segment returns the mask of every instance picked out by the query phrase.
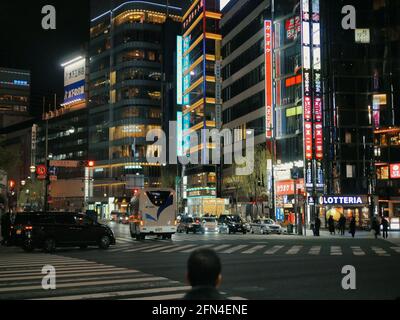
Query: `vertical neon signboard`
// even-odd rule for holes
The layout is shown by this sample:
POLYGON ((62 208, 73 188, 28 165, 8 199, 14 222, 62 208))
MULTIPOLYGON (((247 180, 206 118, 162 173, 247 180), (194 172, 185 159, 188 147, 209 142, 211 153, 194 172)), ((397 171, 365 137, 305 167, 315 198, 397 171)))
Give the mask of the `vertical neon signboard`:
POLYGON ((271 19, 264 21, 264 26, 265 62, 265 91, 266 113, 266 138, 273 138, 273 109, 272 105, 273 103, 273 75, 272 70, 273 56, 273 46, 272 23, 271 19))
POLYGON ((178 36, 177 39, 177 104, 182 106, 183 102, 183 40, 182 36, 178 36))
MULTIPOLYGON (((189 72, 183 77, 183 95, 190 86, 191 80, 191 76, 189 72)), ((190 59, 189 54, 186 54, 183 59, 183 73, 187 72, 187 71, 190 67, 190 59)), ((190 46, 190 35, 183 39, 183 54, 184 54, 189 50, 190 46)), ((183 96, 183 104, 185 105, 189 105, 190 103, 190 93, 183 96)))

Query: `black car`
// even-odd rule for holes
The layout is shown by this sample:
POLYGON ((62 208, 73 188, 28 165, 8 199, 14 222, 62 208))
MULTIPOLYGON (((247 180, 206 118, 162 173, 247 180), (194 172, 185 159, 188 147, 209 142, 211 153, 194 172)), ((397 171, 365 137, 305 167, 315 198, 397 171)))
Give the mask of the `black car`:
POLYGON ((84 214, 68 213, 32 213, 28 214, 17 215, 12 229, 15 229, 13 243, 17 245, 22 246, 24 250, 31 251, 37 248, 43 248, 45 252, 53 252, 56 247, 75 247, 86 248, 91 245, 106 249, 111 245, 115 245, 116 241, 112 230, 107 226, 98 223, 90 217, 84 214))
POLYGON ((188 234, 189 232, 196 233, 205 233, 205 231, 199 219, 196 219, 191 217, 183 216, 181 219, 177 228, 177 232, 180 233, 185 232, 188 234))
POLYGON ((246 234, 247 230, 242 220, 239 216, 225 215, 221 215, 218 220, 220 233, 224 232, 224 231, 230 234, 233 233, 241 233, 246 234))

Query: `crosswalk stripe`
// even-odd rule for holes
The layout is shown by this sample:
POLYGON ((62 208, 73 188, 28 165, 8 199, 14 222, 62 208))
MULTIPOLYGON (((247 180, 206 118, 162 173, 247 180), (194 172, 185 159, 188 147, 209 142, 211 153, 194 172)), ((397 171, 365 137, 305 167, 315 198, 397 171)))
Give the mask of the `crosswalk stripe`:
POLYGON ((333 256, 339 256, 343 255, 342 250, 343 249, 339 246, 331 246, 331 248, 330 255, 333 256))
MULTIPOLYGON (((67 273, 61 274, 56 271, 56 275, 57 279, 62 278, 86 276, 94 276, 105 275, 118 274, 120 275, 122 270, 124 275, 127 274, 138 273, 138 271, 136 270, 128 270, 124 268, 115 268, 114 270, 106 271, 99 271, 85 272, 69 274, 67 273)), ((5 277, 0 277, 0 280, 5 282, 16 281, 28 280, 41 279, 43 278, 43 275, 38 275, 37 276, 33 276, 5 277)))
MULTIPOLYGON (((134 283, 142 282, 146 283, 147 282, 166 281, 169 279, 162 277, 144 277, 146 278, 124 279, 118 279, 99 281, 85 281, 63 284, 57 284, 57 289, 64 288, 84 287, 91 286, 110 285, 134 283)), ((15 292, 19 291, 38 290, 42 290, 42 286, 34 285, 32 286, 22 286, 12 287, 0 288, 0 292, 15 292)))
POLYGON ((132 237, 131 239, 125 238, 116 238, 116 241, 119 242, 132 243, 133 241, 132 237))
POLYGON ((138 290, 121 291, 100 293, 88 294, 64 296, 52 297, 48 298, 32 299, 35 300, 72 300, 95 299, 116 298, 126 296, 142 295, 148 294, 159 293, 172 292, 187 291, 192 288, 189 286, 181 286, 179 287, 173 287, 157 288, 138 290))
MULTIPOLYGON (((63 261, 56 262, 48 261, 44 261, 40 263, 29 263, 30 268, 31 267, 35 267, 47 265, 60 266, 81 266, 94 265, 97 263, 93 262, 80 262, 82 263, 76 262, 61 262, 63 261)), ((0 268, 22 268, 27 266, 26 262, 25 264, 19 263, 21 264, 12 264, 0 265, 0 268)))
MULTIPOLYGON (((85 268, 56 268, 56 273, 59 274, 64 274, 68 273, 72 274, 80 272, 87 271, 89 272, 93 270, 94 271, 101 271, 114 270, 115 268, 116 267, 104 266, 93 266, 95 267, 85 268)), ((10 271, 1 271, 0 273, 0 277, 5 275, 9 276, 13 276, 22 275, 20 274, 30 275, 41 274, 42 270, 43 269, 34 269, 28 270, 24 269, 26 270, 10 271)), ((120 268, 123 269, 125 268, 120 268)))
POLYGON ((21 264, 29 262, 29 263, 33 263, 52 262, 61 262, 59 261, 66 262, 80 262, 85 261, 87 260, 71 259, 53 258, 50 256, 44 256, 41 258, 34 258, 14 259, 6 259, 8 260, 2 259, 0 265, 4 265, 10 263, 17 264, 21 264))
POLYGON ((180 246, 180 247, 175 248, 161 251, 161 253, 170 253, 179 251, 191 248, 196 246, 195 244, 191 244, 191 245, 180 246))
POLYGON ((148 249, 141 251, 143 250, 140 250, 141 252, 146 253, 154 252, 159 250, 166 249, 170 248, 170 247, 165 245, 165 244, 161 245, 153 245, 148 249))
POLYGON ((249 246, 247 245, 237 245, 239 246, 234 246, 233 248, 225 250, 225 251, 220 252, 220 253, 225 254, 231 254, 238 251, 243 249, 249 246))
POLYGON ((266 245, 259 245, 255 246, 252 248, 241 253, 244 254, 251 254, 255 253, 255 252, 260 250, 266 247, 266 245))
POLYGON ((319 255, 321 252, 322 247, 320 246, 313 246, 309 251, 309 255, 319 255))
POLYGON ((232 245, 225 244, 224 245, 220 245, 212 248, 214 251, 218 251, 229 247, 232 245))
POLYGON ((268 255, 272 255, 279 251, 281 249, 285 247, 283 246, 277 245, 273 247, 265 252, 264 254, 268 255))
POLYGON ((356 256, 364 256, 367 254, 361 249, 362 248, 358 246, 354 246, 352 247, 351 247, 353 255, 356 256))
POLYGON ((136 252, 141 250, 148 249, 154 247, 154 244, 150 244, 152 245, 142 245, 138 247, 136 247, 132 249, 127 249, 123 251, 125 252, 136 252))
POLYGON ((124 251, 125 250, 132 248, 133 244, 126 244, 128 245, 119 246, 112 249, 108 249, 107 252, 111 252, 111 253, 124 251))
POLYGON ((381 256, 390 256, 390 254, 382 248, 378 247, 371 247, 371 248, 375 253, 376 255, 381 256))
POLYGON ((303 246, 294 246, 290 248, 286 253, 286 255, 295 255, 299 253, 303 246))
POLYGON ((184 294, 172 294, 170 295, 164 295, 145 297, 136 298, 122 299, 123 300, 141 300, 145 301, 152 300, 176 300, 181 299, 186 295, 184 294))
POLYGON ((400 247, 392 247, 390 248, 400 254, 400 247))
POLYGON ((207 245, 197 246, 197 247, 182 251, 182 253, 191 253, 196 250, 199 249, 203 249, 212 247, 214 245, 209 244, 207 245))

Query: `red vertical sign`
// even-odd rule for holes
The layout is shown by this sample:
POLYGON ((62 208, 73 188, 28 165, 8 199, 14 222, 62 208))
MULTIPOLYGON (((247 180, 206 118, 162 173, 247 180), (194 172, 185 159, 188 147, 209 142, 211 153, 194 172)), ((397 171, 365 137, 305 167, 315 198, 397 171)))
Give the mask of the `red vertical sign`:
POLYGON ((266 113, 266 134, 267 138, 273 138, 273 110, 272 106, 273 102, 273 82, 272 65, 273 61, 272 57, 273 51, 272 53, 273 48, 272 25, 272 21, 266 20, 264 23, 264 28, 265 50, 265 91, 266 113))

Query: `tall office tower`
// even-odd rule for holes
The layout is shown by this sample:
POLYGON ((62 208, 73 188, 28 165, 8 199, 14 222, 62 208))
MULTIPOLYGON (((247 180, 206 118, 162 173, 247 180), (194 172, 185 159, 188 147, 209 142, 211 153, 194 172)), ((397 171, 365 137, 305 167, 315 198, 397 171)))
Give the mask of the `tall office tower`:
POLYGON ((201 129, 213 129, 221 126, 221 107, 222 103, 220 95, 221 89, 216 87, 220 79, 219 72, 221 64, 221 43, 222 37, 219 30, 219 24, 221 17, 218 0, 194 0, 187 4, 183 12, 183 18, 182 37, 178 38, 178 45, 181 49, 182 54, 177 61, 182 63, 182 72, 178 79, 182 86, 178 85, 178 105, 182 105, 183 137, 182 153, 187 156, 191 155, 197 158, 197 161, 191 161, 191 164, 184 166, 183 175, 184 192, 183 197, 187 198, 187 207, 190 214, 201 216, 208 213, 222 213, 224 206, 217 204, 217 198, 220 188, 219 170, 220 166, 213 165, 208 161, 203 161, 215 146, 207 141, 201 129), (197 139, 190 138, 195 132, 197 139))
POLYGON ((164 60, 172 56, 176 47, 175 43, 163 41, 177 32, 182 20, 181 15, 180 1, 164 1, 160 0, 144 1, 92 1, 92 13, 90 38, 89 123, 89 157, 97 162, 93 172, 93 202, 107 211, 116 210, 125 211, 135 188, 146 187, 160 187, 160 163, 148 163, 146 155, 160 152, 157 147, 151 146, 152 142, 146 142, 146 134, 153 129, 160 129, 162 125, 163 109, 166 103, 163 99, 162 89, 164 79, 171 79, 164 70, 165 64, 174 62, 164 60))

